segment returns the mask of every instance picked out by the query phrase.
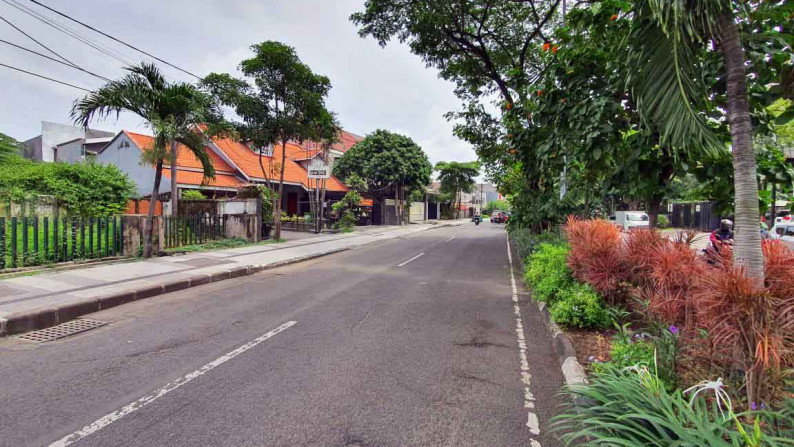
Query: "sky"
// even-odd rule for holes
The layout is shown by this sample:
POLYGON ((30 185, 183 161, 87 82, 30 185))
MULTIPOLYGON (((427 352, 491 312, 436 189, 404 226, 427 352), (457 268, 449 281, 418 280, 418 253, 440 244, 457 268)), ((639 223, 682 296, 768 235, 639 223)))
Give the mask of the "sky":
MULTIPOLYGON (((294 47, 302 61, 310 66, 314 72, 328 76, 333 86, 326 105, 336 113, 343 128, 361 136, 380 128, 410 136, 423 148, 432 162, 473 160, 477 157, 470 145, 453 136, 452 125, 442 114, 460 108, 451 84, 438 78, 436 69, 429 68, 404 45, 395 42, 382 49, 372 38, 361 39, 349 15, 363 8, 364 0, 38 0, 43 3, 199 76, 214 72, 239 74, 237 64, 251 55, 250 45, 267 40, 277 40, 294 47)), ((86 92, 0 67, 0 131, 22 141, 40 134, 41 120, 69 124, 71 103, 86 92)), ((70 61, 90 71, 111 79, 122 76, 123 62, 110 57, 32 17, 14 6, 21 5, 65 25, 124 60, 135 63, 148 58, 44 9, 28 0, 0 0, 0 15, 70 61)), ((0 42, 0 62, 89 89, 99 88, 104 81, 0 42)), ((130 113, 97 122, 93 128, 114 131, 124 129, 147 132, 142 120, 130 113)), ((44 49, 0 20, 0 39, 46 53, 44 49)), ((195 81, 193 77, 160 64, 170 80, 195 81)))

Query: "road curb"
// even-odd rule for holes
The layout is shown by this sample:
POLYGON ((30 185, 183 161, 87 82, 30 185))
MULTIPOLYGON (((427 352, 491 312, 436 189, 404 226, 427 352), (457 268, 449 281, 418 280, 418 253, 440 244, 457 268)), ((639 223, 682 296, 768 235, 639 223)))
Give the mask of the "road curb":
MULTIPOLYGON (((553 338, 554 349, 558 357, 566 385, 584 384, 588 383, 584 367, 580 363, 577 358, 574 346, 569 336, 558 327, 551 319, 548 307, 545 302, 538 302, 531 298, 531 291, 521 285, 526 290, 530 301, 535 304, 537 308, 543 316, 549 331, 553 338)), ((511 240, 510 249, 514 248, 511 240)), ((523 261, 518 264, 523 266, 523 261)))
POLYGON ((210 274, 198 275, 189 278, 172 281, 154 286, 148 285, 132 291, 126 291, 116 294, 89 298, 77 302, 67 303, 53 307, 45 307, 28 311, 11 314, 0 318, 0 336, 8 335, 51 327, 82 316, 128 303, 198 286, 216 282, 250 275, 284 266, 298 263, 349 250, 353 247, 342 247, 273 263, 242 266, 227 270, 210 274))

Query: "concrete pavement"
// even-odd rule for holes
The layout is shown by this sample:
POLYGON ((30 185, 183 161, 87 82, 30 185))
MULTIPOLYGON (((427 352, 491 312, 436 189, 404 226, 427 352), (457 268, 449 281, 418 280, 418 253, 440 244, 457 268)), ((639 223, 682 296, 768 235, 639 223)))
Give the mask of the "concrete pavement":
POLYGON ((560 446, 547 430, 548 420, 557 409, 562 376, 543 317, 525 295, 512 291, 503 227, 486 223, 392 236, 330 256, 245 277, 200 286, 92 314, 90 318, 108 322, 106 326, 51 343, 32 344, 10 338, 0 339, 0 444, 17 446, 54 444, 149 446, 560 446))
MULTIPOLYGON (((399 227, 366 227, 354 233, 325 235, 308 238, 298 237, 285 243, 269 245, 258 245, 177 256, 157 258, 136 262, 124 262, 85 267, 81 269, 0 280, 0 335, 17 333, 52 326, 86 314, 129 302, 199 285, 254 273, 265 269, 332 253, 369 243, 436 227, 428 224, 399 227)), ((457 221, 436 224, 440 225, 461 224, 457 221)))

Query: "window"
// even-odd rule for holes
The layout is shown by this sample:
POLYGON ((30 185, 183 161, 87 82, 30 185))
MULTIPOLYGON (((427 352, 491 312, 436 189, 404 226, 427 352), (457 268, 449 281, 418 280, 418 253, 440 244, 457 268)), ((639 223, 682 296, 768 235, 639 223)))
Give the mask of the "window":
POLYGON ((779 227, 775 229, 776 234, 780 235, 778 236, 783 236, 785 232, 785 228, 783 227, 779 227))
POLYGON ((786 236, 794 236, 794 226, 788 226, 790 227, 786 227, 786 236))
POLYGON ((649 217, 645 214, 627 214, 626 216, 626 220, 629 221, 648 221, 649 217))

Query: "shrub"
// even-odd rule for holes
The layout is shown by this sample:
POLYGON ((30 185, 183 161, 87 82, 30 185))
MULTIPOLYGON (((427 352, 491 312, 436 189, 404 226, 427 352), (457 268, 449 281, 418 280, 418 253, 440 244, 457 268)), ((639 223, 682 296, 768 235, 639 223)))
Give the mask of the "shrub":
POLYGON ((604 328, 609 322, 609 315, 601 299, 593 289, 584 284, 574 284, 558 291, 556 298, 550 305, 550 316, 554 321, 564 327, 591 328, 604 328))
POLYGON ((591 377, 590 384, 569 386, 566 391, 573 399, 587 402, 587 405, 571 406, 554 419, 554 431, 562 432, 562 437, 566 445, 601 447, 606 446, 692 446, 729 447, 762 445, 773 447, 791 444, 784 434, 776 432, 779 428, 770 424, 747 426, 727 407, 728 403, 723 401, 721 406, 715 402, 713 390, 705 389, 694 397, 684 396, 678 391, 668 392, 659 378, 646 368, 634 368, 626 371, 612 369, 591 377), (706 392, 710 393, 711 403, 707 401, 706 392))
POLYGON ((649 262, 652 266, 650 277, 653 286, 648 295, 650 311, 664 322, 673 323, 683 322, 685 327, 689 329, 694 328, 695 310, 691 297, 691 293, 698 278, 702 275, 706 265, 690 247, 679 241, 660 245, 651 252, 652 261, 649 262))
POLYGON ((658 231, 653 229, 637 228, 630 232, 626 239, 625 248, 625 258, 628 265, 627 269, 629 276, 628 278, 636 285, 641 287, 650 286, 652 282, 651 275, 655 258, 655 251, 662 246, 671 242, 658 231))
POLYGON ((544 243, 555 244, 564 244, 563 240, 558 234, 551 232, 536 233, 527 228, 516 228, 510 230, 510 237, 512 242, 516 249, 516 253, 520 259, 524 260, 536 250, 540 244, 544 243))
POLYGON ((651 368, 655 367, 654 350, 654 345, 647 341, 637 338, 633 340, 630 338, 625 339, 619 338, 614 338, 611 345, 610 354, 611 361, 603 363, 594 363, 593 368, 596 373, 607 371, 605 369, 612 368, 623 369, 630 366, 641 365, 651 368))
POLYGON ((73 215, 97 217, 121 213, 125 208, 128 200, 135 192, 135 184, 115 166, 92 163, 37 163, 17 157, 12 157, 8 162, 0 165, 0 199, 14 201, 27 200, 39 195, 52 195, 73 215))
POLYGON ((622 239, 618 228, 610 222, 600 219, 580 220, 572 216, 568 218, 565 232, 571 248, 568 264, 571 268, 574 277, 589 284, 597 291, 604 296, 611 305, 615 305, 624 295, 626 291, 625 282, 628 276, 628 265, 621 249, 622 239))
POLYGON ((765 373, 769 368, 779 372, 781 365, 791 366, 794 349, 794 338, 791 334, 791 316, 794 311, 794 299, 791 295, 780 297, 773 294, 769 289, 759 286, 746 276, 740 267, 721 268, 707 268, 698 280, 698 284, 692 295, 698 307, 698 323, 708 331, 714 345, 721 348, 720 352, 729 354, 727 360, 739 363, 745 372, 746 390, 748 402, 760 402, 765 393, 764 386, 765 373))
POLYGON ((205 200, 206 198, 204 194, 201 191, 197 190, 186 190, 182 192, 182 196, 181 199, 184 200, 205 200))
POLYGON ((670 226, 670 222, 667 216, 663 215, 658 215, 657 218, 657 227, 660 228, 669 228, 670 226))
POLYGON ((567 264, 568 247, 563 245, 554 245, 547 243, 541 243, 535 252, 528 257, 526 266, 525 279, 532 291, 533 299, 551 304, 562 290, 571 286, 574 282, 567 264))

